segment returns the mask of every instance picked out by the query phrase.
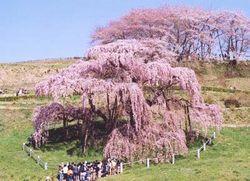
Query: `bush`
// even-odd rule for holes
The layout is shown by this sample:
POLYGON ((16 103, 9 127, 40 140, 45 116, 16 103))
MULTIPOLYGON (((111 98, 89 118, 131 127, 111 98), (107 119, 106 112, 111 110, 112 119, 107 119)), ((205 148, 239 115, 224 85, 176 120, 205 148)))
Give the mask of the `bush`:
POLYGON ((205 96, 204 97, 204 101, 209 104, 212 104, 216 103, 216 102, 213 96, 209 95, 205 96))
POLYGON ((249 94, 243 93, 237 93, 235 99, 237 99, 240 103, 241 107, 250 107, 250 98, 249 94))
POLYGON ((235 99, 226 99, 224 102, 224 104, 226 108, 235 107, 240 107, 241 105, 239 101, 235 99))

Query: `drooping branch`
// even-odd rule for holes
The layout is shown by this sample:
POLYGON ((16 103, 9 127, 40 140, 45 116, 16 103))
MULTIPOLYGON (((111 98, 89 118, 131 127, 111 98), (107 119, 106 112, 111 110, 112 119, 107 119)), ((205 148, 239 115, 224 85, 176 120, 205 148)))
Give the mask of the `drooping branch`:
POLYGON ((103 119, 106 123, 108 119, 104 113, 103 114, 101 110, 96 108, 96 107, 93 103, 92 95, 90 93, 88 96, 89 104, 91 108, 92 112, 96 114, 102 118, 103 118, 103 119))
POLYGON ((70 105, 66 105, 65 107, 62 105, 58 103, 52 103, 51 105, 38 107, 34 110, 33 117, 33 125, 35 129, 35 134, 34 132, 33 137, 38 147, 41 143, 42 138, 43 140, 48 138, 44 134, 49 124, 55 124, 63 122, 64 128, 68 127, 67 126, 67 123, 74 120, 83 120, 86 116, 84 112, 86 111, 81 108, 77 108, 70 105))
MULTIPOLYGON (((181 67, 172 68, 168 62, 163 59, 166 53, 161 45, 156 45, 159 41, 145 40, 142 42, 135 40, 124 40, 105 45, 101 45, 91 48, 88 53, 88 61, 78 63, 43 81, 36 86, 36 95, 52 95, 57 101, 62 96, 77 95, 81 95, 82 101, 82 114, 73 115, 71 119, 76 117, 83 120, 87 110, 94 116, 90 117, 83 128, 82 151, 86 150, 88 138, 88 134, 91 128, 90 124, 94 121, 95 116, 102 118, 106 125, 106 131, 108 138, 105 143, 104 156, 115 156, 119 158, 134 159, 138 157, 144 157, 155 154, 160 159, 170 158, 170 154, 186 154, 187 152, 185 133, 182 128, 185 117, 183 108, 188 101, 190 109, 190 126, 196 124, 199 126, 200 130, 215 126, 220 128, 222 121, 222 116, 219 107, 212 105, 205 105, 202 98, 200 86, 193 70, 181 67), (175 97, 172 95, 166 95, 165 92, 174 86, 177 87, 187 94, 187 102, 183 101, 180 97, 175 97), (151 92, 149 96, 145 96, 144 88, 151 87, 151 92)), ((43 127, 48 121, 42 119, 34 113, 34 122, 38 122, 35 126, 36 130, 35 134, 42 135, 43 127)), ((74 112, 69 107, 63 109, 63 113, 66 113, 70 115, 74 112)), ((67 119, 71 116, 64 115, 67 119)), ((53 111, 48 113, 52 115, 53 111)))

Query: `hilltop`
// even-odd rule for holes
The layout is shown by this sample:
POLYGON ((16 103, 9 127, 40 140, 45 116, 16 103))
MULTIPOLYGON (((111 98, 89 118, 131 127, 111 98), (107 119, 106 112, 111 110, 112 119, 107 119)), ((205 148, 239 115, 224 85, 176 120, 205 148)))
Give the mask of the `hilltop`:
MULTIPOLYGON (((36 83, 44 79, 50 75, 57 73, 60 70, 67 67, 76 62, 80 59, 69 58, 64 60, 57 59, 53 59, 22 62, 10 64, 6 64, 0 63, 0 89, 6 90, 9 93, 13 93, 16 89, 21 88, 26 88, 32 92, 36 83)), ((202 86, 228 88, 228 89, 233 88, 246 91, 250 90, 250 62, 248 61, 240 62, 236 67, 229 66, 227 62, 223 63, 217 63, 199 62, 191 61, 177 64, 176 66, 183 66, 191 68, 195 71, 198 78, 202 86)))
POLYGON ((19 88, 23 88, 27 89, 32 92, 33 92, 35 84, 48 76, 56 73, 61 69, 66 67, 74 63, 79 60, 72 58, 69 58, 65 59, 48 59, 46 60, 28 61, 16 63, 4 64, 0 64, 0 89, 5 90, 6 93, 12 95, 19 88))

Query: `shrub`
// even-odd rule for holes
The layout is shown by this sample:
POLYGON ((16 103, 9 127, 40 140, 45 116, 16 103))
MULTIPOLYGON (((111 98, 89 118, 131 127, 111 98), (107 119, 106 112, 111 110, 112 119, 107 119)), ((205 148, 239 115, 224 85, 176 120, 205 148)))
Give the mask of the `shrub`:
POLYGON ((213 104, 217 102, 215 101, 213 96, 209 95, 204 97, 204 101, 209 104, 213 104))
POLYGON ((235 99, 233 99, 229 98, 231 99, 226 99, 224 102, 225 107, 228 108, 232 107, 232 106, 236 107, 240 107, 241 105, 239 101, 235 99))

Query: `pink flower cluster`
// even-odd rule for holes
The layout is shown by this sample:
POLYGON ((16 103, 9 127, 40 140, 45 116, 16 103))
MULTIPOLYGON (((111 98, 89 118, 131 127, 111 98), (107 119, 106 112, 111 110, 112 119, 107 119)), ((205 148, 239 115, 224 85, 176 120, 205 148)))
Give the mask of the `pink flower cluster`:
POLYGON ((174 53, 177 55, 177 60, 179 61, 183 59, 200 59, 204 60, 219 59, 226 59, 230 56, 230 52, 233 52, 236 58, 244 58, 246 52, 249 51, 250 29, 250 20, 239 12, 221 11, 210 11, 199 8, 195 8, 184 6, 164 6, 166 7, 134 10, 120 19, 110 23, 106 26, 98 28, 94 33, 92 37, 94 42, 105 44, 119 40, 132 39, 143 40, 148 39, 159 40, 165 43, 165 49, 174 53))
POLYGON ((133 159, 151 156, 155 156, 161 160, 165 159, 169 159, 172 154, 180 155, 187 153, 188 149, 186 143, 186 139, 184 128, 186 113, 183 108, 188 105, 190 108, 190 115, 192 124, 196 125, 197 130, 206 129, 210 127, 215 127, 220 128, 223 119, 219 107, 215 105, 208 105, 204 104, 201 94, 200 86, 193 70, 181 67, 171 67, 166 58, 173 56, 160 44, 158 45, 159 40, 154 41, 151 39, 142 41, 134 40, 123 40, 103 45, 99 45, 91 48, 87 54, 88 60, 79 62, 69 67, 41 82, 36 87, 36 93, 38 96, 45 95, 52 95, 57 102, 61 96, 81 95, 82 99, 82 108, 75 108, 71 106, 63 106, 57 103, 54 103, 46 107, 42 107, 35 111, 33 119, 34 125, 36 131, 34 134, 37 140, 41 139, 45 126, 50 122, 56 122, 65 118, 66 116, 72 119, 80 119, 84 120, 84 113, 87 109, 94 115, 102 118, 105 122, 109 136, 104 149, 104 157, 114 156, 123 159, 133 159), (176 96, 166 93, 170 90, 174 90, 178 87, 187 97, 176 96), (151 91, 146 91, 149 87, 151 91))

